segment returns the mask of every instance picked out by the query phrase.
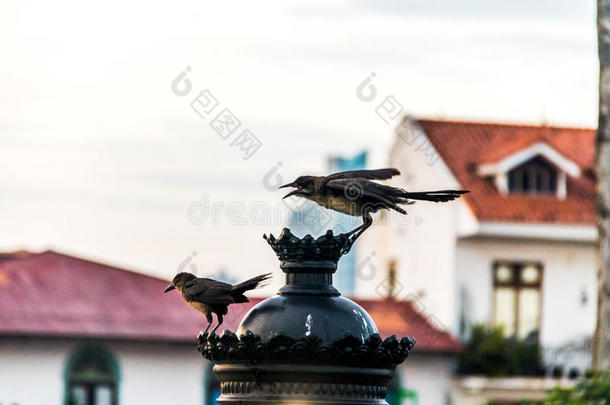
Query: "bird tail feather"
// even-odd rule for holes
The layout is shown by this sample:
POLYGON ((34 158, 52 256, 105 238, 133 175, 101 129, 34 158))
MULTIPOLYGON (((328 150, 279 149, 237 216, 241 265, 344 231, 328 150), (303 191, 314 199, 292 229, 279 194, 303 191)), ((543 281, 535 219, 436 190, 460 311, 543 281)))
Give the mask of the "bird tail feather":
POLYGON ((430 201, 435 202, 444 202, 451 201, 455 199, 460 197, 461 195, 469 192, 469 190, 437 190, 439 191, 419 192, 406 192, 401 196, 404 198, 416 200, 430 201))
POLYGON ((247 291, 254 289, 261 286, 263 282, 269 280, 271 277, 271 273, 267 273, 252 278, 241 283, 234 285, 231 289, 231 295, 235 297, 246 298, 242 294, 247 291))

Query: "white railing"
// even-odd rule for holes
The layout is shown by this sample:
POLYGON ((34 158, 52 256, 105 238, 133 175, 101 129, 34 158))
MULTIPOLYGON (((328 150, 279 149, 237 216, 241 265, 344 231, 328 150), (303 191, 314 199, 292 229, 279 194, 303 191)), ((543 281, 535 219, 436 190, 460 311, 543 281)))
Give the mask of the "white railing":
POLYGON ((589 339, 582 339, 584 340, 575 341, 559 346, 547 346, 541 348, 541 354, 543 363, 545 367, 547 376, 565 377, 569 377, 571 373, 577 372, 579 376, 583 374, 583 372, 591 367, 592 355, 592 341, 589 339))

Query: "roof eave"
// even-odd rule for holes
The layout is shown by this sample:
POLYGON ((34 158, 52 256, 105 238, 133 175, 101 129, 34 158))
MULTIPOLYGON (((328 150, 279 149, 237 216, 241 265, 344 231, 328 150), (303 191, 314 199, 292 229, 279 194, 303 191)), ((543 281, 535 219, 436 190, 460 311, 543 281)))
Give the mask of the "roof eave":
POLYGON ((594 243, 597 239, 597 229, 594 225, 580 224, 564 224, 542 223, 516 222, 480 221, 476 232, 464 236, 467 237, 481 237, 519 239, 528 239, 554 241, 589 243, 594 243))

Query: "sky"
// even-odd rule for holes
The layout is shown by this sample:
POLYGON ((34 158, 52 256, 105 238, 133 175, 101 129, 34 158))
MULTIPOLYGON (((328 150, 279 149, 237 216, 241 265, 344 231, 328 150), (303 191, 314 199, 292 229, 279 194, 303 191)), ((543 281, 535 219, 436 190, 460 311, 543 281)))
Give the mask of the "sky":
POLYGON ((0 251, 51 249, 167 278, 188 264, 201 275, 223 271, 229 278, 238 279, 278 267, 275 256, 262 239, 262 233, 279 233, 288 223, 290 208, 283 204, 276 186, 302 174, 323 174, 329 154, 351 156, 368 149, 372 168, 386 165, 397 119, 383 121, 375 108, 390 96, 407 113, 420 117, 595 127, 597 112, 597 60, 594 0, 478 0, 282 1, 260 2, 159 1, 3 0, 0 7, 0 251), (242 124, 233 134, 215 131, 215 116, 227 111, 242 124), (261 144, 248 158, 234 141, 246 128, 261 144), (361 96, 369 84, 374 87, 375 97, 361 96))

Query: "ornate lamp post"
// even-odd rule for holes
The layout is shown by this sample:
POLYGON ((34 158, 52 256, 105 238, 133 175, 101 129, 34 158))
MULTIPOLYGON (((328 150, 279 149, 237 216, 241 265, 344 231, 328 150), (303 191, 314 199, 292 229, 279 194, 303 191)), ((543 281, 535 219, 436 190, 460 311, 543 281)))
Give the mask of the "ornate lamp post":
POLYGON ((286 275, 286 285, 279 290, 277 296, 266 299, 251 309, 242 321, 236 333, 226 331, 219 335, 203 333, 198 336, 198 349, 204 357, 215 363, 214 370, 221 384, 221 396, 217 401, 222 404, 261 404, 276 403, 301 404, 387 404, 384 398, 396 366, 404 361, 416 341, 406 336, 399 340, 394 336, 382 340, 373 321, 363 308, 341 295, 332 285, 332 274, 336 271, 338 259, 349 250, 354 240, 343 234, 334 236, 332 230, 315 240, 309 235, 301 239, 284 229, 278 240, 271 235, 265 238, 281 261, 280 267, 286 275))

